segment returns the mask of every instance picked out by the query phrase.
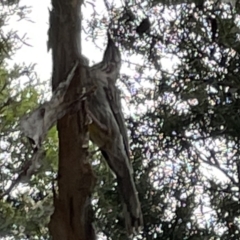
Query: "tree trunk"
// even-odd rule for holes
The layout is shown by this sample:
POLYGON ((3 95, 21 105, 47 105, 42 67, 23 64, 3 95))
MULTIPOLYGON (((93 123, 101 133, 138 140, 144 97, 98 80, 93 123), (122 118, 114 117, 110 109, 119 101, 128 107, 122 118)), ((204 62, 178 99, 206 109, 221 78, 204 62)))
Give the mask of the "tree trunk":
MULTIPOLYGON (((50 233, 54 240, 91 240, 95 239, 95 234, 92 226, 91 207, 90 199, 92 190, 95 182, 95 178, 92 171, 91 166, 87 161, 87 152, 86 143, 88 143, 86 117, 84 106, 84 102, 82 102, 78 113, 74 114, 69 114, 59 120, 57 125, 59 140, 59 159, 58 182, 58 196, 54 198, 54 202, 55 210, 51 218, 49 226, 50 233)), ((52 50, 53 62, 52 85, 54 91, 60 82, 64 80, 73 66, 80 58, 80 34, 81 20, 79 16, 82 0, 52 0, 53 9, 50 13, 49 46, 52 50)), ((76 71, 65 100, 73 99, 78 94, 82 94, 82 85, 86 78, 86 69, 80 64, 76 71)))

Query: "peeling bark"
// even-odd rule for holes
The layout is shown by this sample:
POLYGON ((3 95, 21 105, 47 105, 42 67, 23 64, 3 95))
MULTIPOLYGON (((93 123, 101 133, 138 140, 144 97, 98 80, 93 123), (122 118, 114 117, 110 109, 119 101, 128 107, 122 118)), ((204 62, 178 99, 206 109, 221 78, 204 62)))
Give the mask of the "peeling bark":
MULTIPOLYGON (((50 233, 53 239, 58 240, 92 240, 96 238, 92 224, 91 214, 89 212, 91 209, 90 200, 92 190, 95 184, 95 178, 90 165, 87 161, 87 153, 86 142, 88 142, 86 111, 84 107, 85 105, 83 100, 80 104, 78 113, 73 115, 68 114, 58 121, 57 125, 59 140, 59 159, 58 182, 58 195, 54 200, 55 210, 51 218, 49 226, 50 233)), ((48 47, 52 50, 53 64, 52 83, 53 91, 57 88, 58 84, 65 79, 67 74, 75 62, 80 59, 80 29, 81 23, 79 15, 82 1, 78 0, 52 0, 53 9, 50 13, 50 19, 49 40, 48 47)), ((86 78, 87 70, 83 64, 79 64, 65 98, 65 101, 70 101, 78 94, 82 94, 82 86, 86 84, 86 78)))

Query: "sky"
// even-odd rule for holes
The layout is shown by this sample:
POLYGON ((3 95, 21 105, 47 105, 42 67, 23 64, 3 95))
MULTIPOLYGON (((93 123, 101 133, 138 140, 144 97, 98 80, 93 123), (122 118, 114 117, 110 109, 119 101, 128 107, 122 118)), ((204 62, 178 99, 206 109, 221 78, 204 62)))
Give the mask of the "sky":
POLYGON ((37 72, 40 79, 44 81, 50 79, 52 66, 51 61, 51 53, 47 51, 47 41, 48 37, 47 33, 49 24, 48 23, 49 15, 48 11, 48 7, 50 7, 50 0, 33 1, 31 0, 20 0, 20 5, 32 6, 32 12, 26 15, 31 21, 24 20, 20 21, 16 21, 14 18, 10 23, 11 23, 9 27, 15 30, 17 29, 20 36, 26 34, 26 40, 27 44, 32 45, 30 46, 25 45, 19 50, 18 50, 13 60, 18 63, 26 63, 27 65, 33 63, 37 63, 35 69, 37 72))
MULTIPOLYGON (((17 52, 13 59, 12 63, 26 63, 26 65, 33 63, 37 63, 35 69, 41 81, 50 80, 51 76, 52 66, 51 52, 47 52, 48 31, 49 25, 49 10, 51 7, 50 0, 33 1, 31 0, 22 0, 19 5, 24 5, 31 6, 31 12, 26 16, 32 21, 23 20, 18 22, 17 19, 11 19, 9 29, 18 30, 19 35, 22 36, 26 33, 26 43, 32 46, 25 45, 19 50, 17 52)), ((98 49, 97 49, 89 42, 84 41, 85 37, 84 33, 82 39, 83 39, 82 48, 83 54, 93 61, 94 60, 96 62, 101 60, 102 56, 102 52, 98 49)), ((91 9, 89 8, 84 8, 84 13, 87 14, 91 9)))

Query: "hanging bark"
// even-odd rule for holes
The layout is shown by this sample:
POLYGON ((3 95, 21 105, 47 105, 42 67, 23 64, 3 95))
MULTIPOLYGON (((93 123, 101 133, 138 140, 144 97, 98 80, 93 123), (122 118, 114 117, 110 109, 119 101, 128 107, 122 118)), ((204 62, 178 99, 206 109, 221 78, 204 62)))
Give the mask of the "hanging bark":
MULTIPOLYGON (((88 139, 85 106, 84 101, 79 103, 78 109, 81 109, 75 114, 68 114, 58 121, 57 125, 59 140, 59 159, 58 182, 58 194, 54 198, 54 204, 55 210, 51 218, 49 226, 50 233, 53 239, 58 240, 92 240, 96 238, 92 224, 92 218, 90 201, 91 193, 95 182, 95 178, 90 165, 87 161, 87 147, 88 139)), ((80 14, 81 0, 52 0, 52 10, 50 13, 50 23, 48 47, 52 50, 53 63, 52 82, 53 91, 56 89, 60 82, 64 80, 76 61, 81 61, 76 71, 67 93, 65 97, 65 101, 70 101, 83 93, 83 88, 86 84, 86 76, 87 72, 80 55, 80 29, 81 23, 80 14)))

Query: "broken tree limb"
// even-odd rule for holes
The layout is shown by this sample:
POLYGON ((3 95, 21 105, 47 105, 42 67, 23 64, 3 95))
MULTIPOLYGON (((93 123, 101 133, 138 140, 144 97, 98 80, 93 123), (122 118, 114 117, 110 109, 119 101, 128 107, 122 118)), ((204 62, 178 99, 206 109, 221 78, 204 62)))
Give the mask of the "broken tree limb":
POLYGON ((76 103, 83 98, 86 94, 83 94, 76 99, 70 102, 65 102, 64 99, 69 86, 73 78, 76 69, 78 65, 77 61, 68 75, 66 81, 60 83, 56 90, 54 92, 52 97, 50 101, 46 102, 38 107, 37 109, 31 112, 20 120, 20 129, 26 137, 28 137, 33 145, 35 150, 39 149, 48 131, 52 128, 56 121, 65 115, 69 110, 73 108, 71 104, 76 103))

